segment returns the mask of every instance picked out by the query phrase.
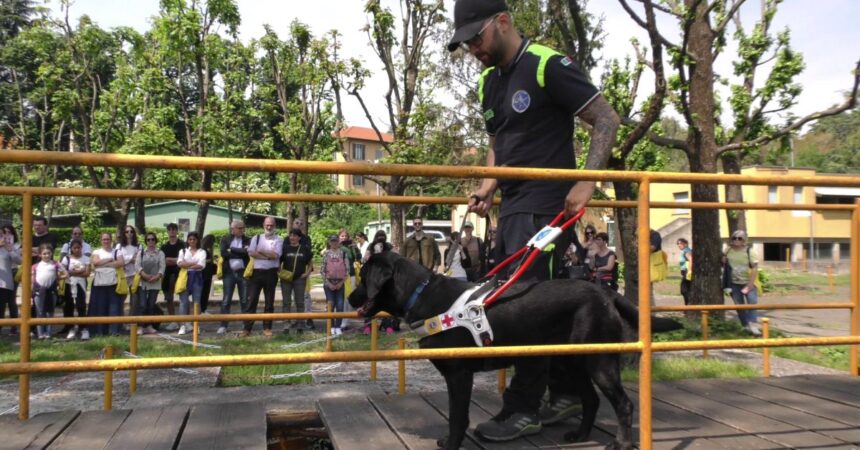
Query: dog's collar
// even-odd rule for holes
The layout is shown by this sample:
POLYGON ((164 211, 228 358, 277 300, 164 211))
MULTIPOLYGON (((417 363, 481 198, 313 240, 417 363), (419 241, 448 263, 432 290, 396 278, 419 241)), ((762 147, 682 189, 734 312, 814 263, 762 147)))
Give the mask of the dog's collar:
POLYGON ((404 314, 409 312, 414 305, 417 301, 420 295, 429 283, 429 279, 420 283, 413 292, 409 299, 404 307, 404 314))

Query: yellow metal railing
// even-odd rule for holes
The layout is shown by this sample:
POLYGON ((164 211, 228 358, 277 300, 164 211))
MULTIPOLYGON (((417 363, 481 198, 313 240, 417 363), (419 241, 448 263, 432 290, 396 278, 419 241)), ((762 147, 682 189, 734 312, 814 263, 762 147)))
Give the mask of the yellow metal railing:
MULTIPOLYGON (((444 349, 413 349, 285 354, 86 360, 30 363, 30 329, 33 324, 66 323, 145 323, 154 321, 181 320, 186 316, 33 319, 28 301, 22 302, 21 319, 0 319, 0 325, 20 324, 20 362, 0 364, 0 374, 19 374, 19 418, 29 417, 29 374, 35 373, 107 371, 165 368, 350 361, 368 361, 550 355, 620 352, 640 352, 640 447, 651 449, 651 374, 653 353, 667 351, 826 345, 851 345, 850 362, 852 375, 858 375, 857 347, 860 342, 860 282, 857 277, 860 266, 860 202, 852 205, 741 204, 713 202, 650 202, 650 186, 655 183, 727 184, 860 187, 860 177, 824 176, 774 176, 597 171, 495 167, 462 167, 203 158, 23 151, 0 151, 0 163, 153 168, 169 169, 376 175, 395 175, 437 177, 559 180, 630 181, 639 183, 638 201, 592 201, 590 206, 638 209, 638 236, 647 236, 650 228, 649 212, 651 208, 797 210, 851 211, 851 303, 831 303, 819 305, 706 305, 651 309, 649 289, 639 289, 640 341, 630 343, 444 349), (673 342, 651 342, 651 311, 681 310, 702 311, 733 309, 825 308, 847 308, 851 310, 850 335, 840 337, 761 339, 673 342)), ((32 248, 33 196, 98 197, 309 202, 464 204, 466 199, 458 197, 395 197, 282 194, 71 189, 20 187, 0 187, 0 195, 22 196, 22 248, 32 248)), ((304 313, 300 314, 247 314, 195 316, 197 322, 223 320, 355 317, 355 313, 304 313)), ((650 280, 649 250, 647 238, 639 241, 639 280, 650 280)), ((30 274, 25 270, 22 275, 22 298, 30 298, 30 274)), ((22 267, 30 267, 30 252, 24 251, 22 267)), ((109 406, 108 395, 106 391, 105 407, 109 406)))

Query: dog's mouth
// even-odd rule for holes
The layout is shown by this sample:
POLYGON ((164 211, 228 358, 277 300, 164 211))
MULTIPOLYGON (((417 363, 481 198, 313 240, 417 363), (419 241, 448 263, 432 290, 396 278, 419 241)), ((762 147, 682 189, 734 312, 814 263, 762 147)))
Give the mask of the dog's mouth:
POLYGON ((368 299, 363 305, 356 309, 356 312, 362 317, 368 317, 372 309, 375 304, 375 299, 368 299))

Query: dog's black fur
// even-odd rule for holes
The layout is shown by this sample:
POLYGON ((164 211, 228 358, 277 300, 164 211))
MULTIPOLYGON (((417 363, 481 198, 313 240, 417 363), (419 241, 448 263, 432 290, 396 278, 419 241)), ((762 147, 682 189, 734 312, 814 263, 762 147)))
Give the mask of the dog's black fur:
MULTIPOLYGON (((624 341, 624 328, 635 330, 638 324, 638 310, 628 301, 616 293, 589 282, 578 280, 561 279, 538 283, 519 289, 515 288, 486 310, 494 335, 494 346, 582 343, 614 343, 624 341)), ((475 285, 434 274, 416 263, 391 252, 373 255, 361 270, 361 282, 349 297, 350 304, 361 314, 370 317, 381 311, 403 318, 410 324, 445 312, 462 292, 475 285), (406 312, 405 307, 416 288, 425 280, 429 282, 412 308, 406 312)), ((632 434, 633 405, 621 385, 619 355, 615 353, 556 357, 571 377, 570 381, 580 392, 583 408, 582 421, 578 430, 566 434, 565 438, 572 441, 584 441, 592 429, 599 404, 599 398, 592 383, 596 384, 612 405, 618 418, 618 431, 614 442, 606 448, 633 449, 632 434)), ((510 359, 477 359, 430 360, 445 378, 449 399, 449 436, 439 441, 440 447, 458 449, 469 425, 469 408, 474 372, 498 369, 510 365, 510 359)), ((463 328, 453 329, 420 340, 420 348, 475 347, 471 334, 463 328)), ((674 321, 654 323, 655 332, 677 328, 674 321)))

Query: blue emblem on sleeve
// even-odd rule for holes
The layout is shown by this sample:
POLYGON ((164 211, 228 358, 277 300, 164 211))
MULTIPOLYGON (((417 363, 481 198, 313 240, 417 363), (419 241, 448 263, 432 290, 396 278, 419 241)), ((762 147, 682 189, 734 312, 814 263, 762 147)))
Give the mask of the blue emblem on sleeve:
POLYGON ((518 113, 522 113, 527 110, 530 105, 530 97, 528 93, 524 90, 519 90, 513 94, 511 103, 513 110, 518 113))

